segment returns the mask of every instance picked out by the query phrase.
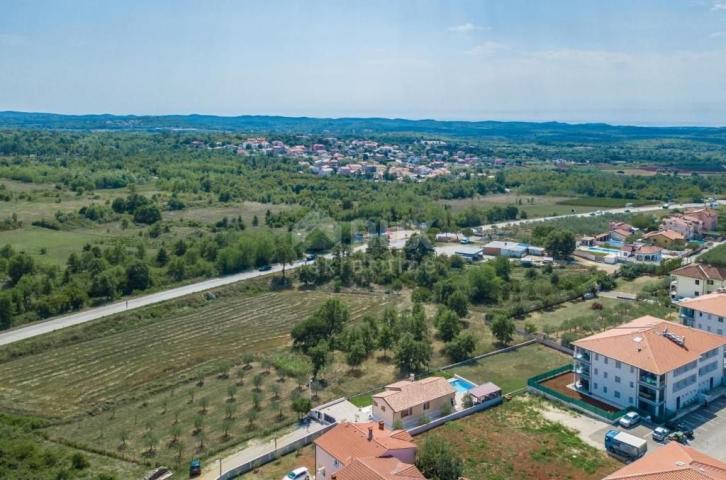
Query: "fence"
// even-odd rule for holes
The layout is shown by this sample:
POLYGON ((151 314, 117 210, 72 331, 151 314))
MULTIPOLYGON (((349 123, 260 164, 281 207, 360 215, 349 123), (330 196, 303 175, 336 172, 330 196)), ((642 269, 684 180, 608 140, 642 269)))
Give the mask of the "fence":
POLYGON ((574 352, 573 350, 557 342, 542 335, 538 335, 535 340, 538 343, 550 348, 554 349, 571 356, 574 352))
POLYGON ((566 404, 572 408, 586 414, 611 423, 626 413, 629 409, 623 409, 616 412, 609 412, 581 400, 570 397, 562 393, 541 384, 543 382, 573 370, 573 365, 566 365, 541 374, 527 380, 528 389, 531 393, 542 395, 552 400, 559 401, 566 404))
POLYGON ((337 424, 330 424, 321 429, 295 441, 260 456, 246 463, 224 472, 217 480, 229 480, 237 477, 258 467, 275 460, 281 456, 291 453, 311 443, 316 438, 334 427, 337 424))
POLYGON ((503 398, 499 397, 498 399, 492 400, 474 405, 473 406, 450 414, 446 416, 440 417, 427 423, 408 429, 408 433, 413 436, 420 434, 444 424, 450 421, 456 420, 484 410, 501 403, 503 398))

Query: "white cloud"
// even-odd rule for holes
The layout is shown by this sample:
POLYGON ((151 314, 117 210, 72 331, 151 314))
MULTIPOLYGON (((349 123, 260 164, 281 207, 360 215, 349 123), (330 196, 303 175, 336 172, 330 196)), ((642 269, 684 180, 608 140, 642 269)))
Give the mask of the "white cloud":
POLYGON ((476 31, 483 30, 484 28, 469 22, 463 24, 454 26, 448 28, 448 31, 458 33, 470 33, 476 31))
POLYGON ((468 54, 478 56, 491 56, 501 51, 509 49, 509 46, 505 44, 493 41, 486 41, 475 46, 467 51, 468 54))
POLYGON ((713 0, 712 7, 711 9, 714 11, 726 11, 726 0, 713 0))

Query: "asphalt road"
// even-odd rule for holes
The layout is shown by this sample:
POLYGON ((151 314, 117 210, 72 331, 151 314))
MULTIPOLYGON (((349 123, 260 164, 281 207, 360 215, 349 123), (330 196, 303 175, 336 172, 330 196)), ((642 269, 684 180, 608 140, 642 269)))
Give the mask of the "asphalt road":
MULTIPOLYGON (((270 270, 262 272, 255 270, 228 276, 211 279, 121 301, 58 317, 45 321, 37 322, 0 333, 0 346, 5 345, 72 326, 81 324, 126 311, 200 292, 242 281, 281 271, 283 266, 276 264, 270 270)), ((482 226, 482 230, 488 230, 503 226, 520 225, 544 221, 556 218, 579 217, 588 217, 591 213, 581 213, 504 222, 482 226)), ((398 248, 402 247, 406 239, 413 231, 395 232, 391 240, 391 245, 398 248)), ((661 210, 662 206, 630 207, 631 213, 661 210)), ((673 209, 698 207, 704 204, 677 204, 669 207, 673 209)), ((303 265, 305 261, 297 261, 287 266, 287 270, 291 270, 303 265)), ((624 213, 626 209, 621 208, 601 211, 609 213, 624 213)), ((726 204, 726 201, 720 201, 721 204, 726 204)), ((356 249, 365 248, 361 246, 356 249)))

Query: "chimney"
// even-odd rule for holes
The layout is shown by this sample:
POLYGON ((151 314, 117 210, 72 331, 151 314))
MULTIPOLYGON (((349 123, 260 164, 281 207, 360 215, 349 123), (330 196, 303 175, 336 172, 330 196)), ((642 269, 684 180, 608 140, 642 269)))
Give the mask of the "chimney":
POLYGON ((371 441, 373 438, 373 427, 370 427, 369 425, 368 430, 368 438, 367 436, 368 441, 371 441))
POLYGON ((384 429, 384 420, 383 422, 382 420, 378 422, 378 426, 379 430, 383 431, 384 429))

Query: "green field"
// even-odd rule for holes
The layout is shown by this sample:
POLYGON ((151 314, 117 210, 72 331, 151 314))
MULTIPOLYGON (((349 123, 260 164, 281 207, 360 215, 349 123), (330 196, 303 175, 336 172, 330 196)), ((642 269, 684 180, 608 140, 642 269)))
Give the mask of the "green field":
POLYGON ((521 195, 511 193, 475 197, 471 199, 449 200, 442 201, 443 205, 448 205, 454 213, 460 212, 468 207, 473 206, 481 208, 489 208, 497 206, 501 207, 509 205, 514 205, 522 211, 526 212, 528 217, 532 218, 561 215, 571 213, 581 213, 596 210, 596 208, 582 205, 568 205, 561 203, 572 199, 568 197, 521 195))
POLYGON ((538 344, 524 346, 515 350, 498 354, 447 370, 447 373, 460 375, 476 383, 482 383, 491 381, 500 386, 505 393, 514 391, 523 388, 526 384, 527 379, 537 374, 566 364, 571 359, 566 355, 538 344))
MULTIPOLYGON (((320 291, 300 292, 296 291, 249 293, 232 288, 215 300, 207 301, 193 299, 116 316, 102 322, 103 330, 93 331, 94 325, 69 330, 59 334, 65 340, 46 346, 33 340, 4 349, 6 358, 0 365, 0 405, 9 409, 51 416, 67 416, 95 410, 100 405, 119 402, 125 398, 142 396, 145 392, 193 378, 200 368, 214 369, 225 362, 238 362, 243 353, 267 350, 287 344, 290 329, 332 294, 320 291), (9 358, 12 352, 24 352, 19 358, 9 358), (91 329, 92 333, 84 336, 83 328, 91 329), (76 334, 82 341, 74 341, 76 334)), ((398 302, 398 297, 363 293, 336 295, 349 305, 352 319, 358 318, 367 313, 379 313, 386 304, 398 302)), ((51 342, 47 335, 38 341, 51 342)))
POLYGON ((594 207, 605 208, 622 208, 629 204, 637 206, 651 205, 658 202, 643 200, 616 198, 592 197, 578 197, 559 201, 558 204, 568 206, 594 207))

